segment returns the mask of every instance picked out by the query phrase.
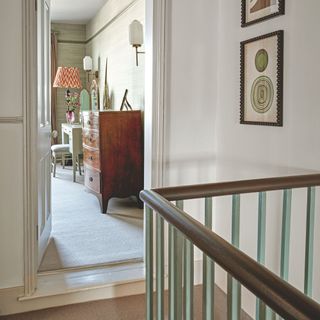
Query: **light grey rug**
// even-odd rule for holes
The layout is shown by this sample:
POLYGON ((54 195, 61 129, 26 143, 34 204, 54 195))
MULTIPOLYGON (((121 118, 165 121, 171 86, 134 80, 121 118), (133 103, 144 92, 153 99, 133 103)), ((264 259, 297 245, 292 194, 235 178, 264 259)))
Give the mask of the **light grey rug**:
POLYGON ((83 179, 77 172, 77 183, 72 183, 72 172, 71 167, 62 168, 58 165, 57 170, 56 178, 52 178, 52 198, 53 228, 49 245, 42 262, 39 271, 49 271, 59 269, 110 263, 143 258, 143 211, 137 207, 136 203, 130 199, 112 199, 109 203, 108 214, 101 214, 98 199, 93 195, 85 191, 82 183, 83 179))

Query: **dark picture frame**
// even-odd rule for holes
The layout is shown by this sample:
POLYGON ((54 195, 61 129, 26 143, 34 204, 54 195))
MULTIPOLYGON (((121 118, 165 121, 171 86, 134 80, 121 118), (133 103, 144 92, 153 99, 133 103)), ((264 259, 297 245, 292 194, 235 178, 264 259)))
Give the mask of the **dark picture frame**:
POLYGON ((283 126, 283 68, 284 34, 283 29, 275 32, 270 33, 241 42, 240 49, 240 123, 245 124, 274 126, 283 126))
MULTIPOLYGON (((269 13, 262 10, 259 10, 254 13, 252 13, 252 17, 248 17, 248 7, 250 4, 249 0, 242 0, 241 5, 241 25, 242 27, 246 27, 256 23, 270 19, 280 15, 284 15, 285 13, 285 0, 276 0, 277 4, 272 5, 271 0, 269 0, 270 2, 270 6, 277 6, 277 11, 269 13)), ((259 1, 260 1, 265 5, 266 0, 257 0, 257 5, 259 1)))

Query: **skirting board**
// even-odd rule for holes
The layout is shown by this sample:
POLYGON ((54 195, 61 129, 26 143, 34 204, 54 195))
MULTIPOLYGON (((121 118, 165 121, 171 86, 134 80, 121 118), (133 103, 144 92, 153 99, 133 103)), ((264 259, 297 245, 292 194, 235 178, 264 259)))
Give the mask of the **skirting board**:
POLYGON ((38 276, 38 288, 35 293, 31 296, 24 297, 24 287, 19 287, 0 290, 0 316, 43 309, 53 307, 92 301, 109 299, 133 295, 142 294, 145 292, 144 269, 143 263, 137 263, 135 264, 126 264, 104 268, 66 272, 60 272, 55 274, 41 275, 38 276))
POLYGON ((145 281, 133 282, 135 283, 120 284, 108 287, 91 289, 84 291, 74 292, 44 297, 39 297, 34 299, 19 301, 17 297, 22 296, 24 291, 23 287, 12 288, 0 290, 0 316, 37 310, 54 307, 99 300, 115 298, 133 295, 143 294, 145 291, 145 281))
MULTIPOLYGON (((19 287, 0 290, 0 316, 37 310, 86 302, 109 299, 127 296, 143 294, 145 293, 145 280, 140 280, 134 281, 133 279, 126 282, 119 282, 99 287, 95 287, 87 288, 83 287, 76 289, 68 289, 60 287, 60 291, 49 290, 36 293, 33 297, 22 298, 24 293, 24 287, 19 287)), ((194 261, 195 277, 195 285, 201 285, 202 279, 202 261, 194 261)), ((47 283, 47 287, 51 287, 50 281, 54 281, 57 282, 55 277, 59 277, 59 275, 63 275, 63 272, 58 275, 46 276, 40 281, 47 283)), ((226 291, 220 288, 218 289, 225 295, 226 291)), ((167 287, 167 276, 166 278, 166 289, 167 287)), ((244 319, 251 319, 249 317, 244 319)))

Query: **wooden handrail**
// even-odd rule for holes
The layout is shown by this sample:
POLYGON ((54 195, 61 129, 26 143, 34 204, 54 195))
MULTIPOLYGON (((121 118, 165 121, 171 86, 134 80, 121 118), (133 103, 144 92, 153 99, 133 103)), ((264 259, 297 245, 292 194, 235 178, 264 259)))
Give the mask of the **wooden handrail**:
MULTIPOLYGON (((254 294, 261 299, 276 312, 285 319, 300 320, 311 320, 320 319, 320 305, 305 295, 236 248, 184 212, 173 205, 163 197, 154 191, 142 191, 140 194, 141 199, 152 209, 158 213, 168 222, 183 233, 195 245, 254 294)), ((229 184, 229 188, 225 188, 224 194, 228 194, 232 190, 236 190, 240 193, 247 192, 255 192, 258 190, 253 190, 253 185, 260 190, 274 190, 277 188, 288 188, 318 185, 320 181, 320 175, 312 175, 298 178, 299 183, 290 177, 284 178, 277 178, 257 180, 253 183, 247 181, 243 181, 239 184, 229 184), (268 183, 264 182, 268 179, 268 183)), ((200 197, 204 198, 204 194, 199 194, 200 189, 208 196, 216 193, 209 188, 198 188, 195 193, 188 189, 184 189, 180 187, 179 192, 165 193, 169 199, 186 199, 200 197)), ((216 186, 222 184, 210 184, 216 186)))
POLYGON ((268 178, 261 179, 243 180, 237 181, 216 183, 193 185, 175 187, 171 187, 152 189, 169 201, 193 199, 208 197, 223 196, 227 195, 249 193, 267 191, 288 189, 308 187, 320 185, 320 174, 309 174, 307 175, 302 175, 268 178))

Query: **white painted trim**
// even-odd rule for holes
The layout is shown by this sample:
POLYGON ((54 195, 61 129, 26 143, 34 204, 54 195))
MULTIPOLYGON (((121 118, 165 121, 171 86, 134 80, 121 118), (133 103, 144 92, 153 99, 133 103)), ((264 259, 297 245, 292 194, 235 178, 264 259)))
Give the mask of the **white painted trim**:
POLYGON ((36 288, 37 270, 37 242, 36 235, 37 213, 37 150, 37 89, 35 85, 37 82, 37 53, 36 10, 36 4, 35 0, 24 0, 22 3, 22 16, 23 22, 22 26, 23 42, 22 51, 23 49, 23 108, 24 128, 24 148, 23 152, 24 156, 24 196, 23 200, 24 222, 24 295, 29 296, 33 294, 36 288))
MULTIPOLYGON (((19 298, 20 301, 32 300, 45 297, 49 297, 73 292, 86 291, 98 288, 115 286, 121 284, 134 283, 142 281, 144 282, 144 263, 141 262, 137 263, 128 263, 120 265, 110 266, 103 268, 99 268, 86 270, 72 271, 66 271, 63 273, 59 273, 47 275, 39 275, 38 278, 37 290, 32 296, 19 298)), ((115 298, 116 295, 110 297, 115 298)))
POLYGON ((134 266, 132 265, 143 263, 143 259, 141 258, 134 258, 129 260, 123 261, 118 261, 106 263, 96 264, 91 264, 84 266, 66 268, 56 269, 58 270, 40 271, 38 273, 38 277, 50 276, 63 273, 62 274, 73 272, 90 271, 96 271, 102 269, 107 269, 113 267, 130 266, 134 266))
MULTIPOLYGON (((37 137, 36 133, 37 125, 37 93, 34 84, 37 83, 37 53, 36 46, 37 42, 35 0, 22 0, 23 12, 23 75, 24 127, 24 221, 24 297, 32 296, 35 291, 37 283, 37 252, 38 246, 36 236, 37 212, 37 153, 36 146, 37 137)), ((151 177, 151 187, 162 186, 163 182, 164 137, 165 89, 165 68, 166 0, 146 0, 146 4, 152 6, 152 43, 153 50, 148 53, 152 55, 151 64, 147 67, 151 67, 152 89, 151 103, 152 121, 151 132, 144 132, 147 134, 151 133, 151 154, 152 164, 148 173, 151 177)), ((82 297, 85 301, 89 301, 82 297)))
MULTIPOLYGON (((165 103, 165 67, 166 65, 165 60, 166 56, 165 52, 166 28, 166 6, 167 0, 146 0, 146 34, 149 34, 149 40, 146 41, 146 85, 148 82, 153 83, 149 89, 153 92, 148 97, 146 91, 146 113, 152 111, 147 117, 152 124, 151 128, 146 128, 145 136, 151 136, 151 169, 149 181, 147 181, 147 187, 160 187, 163 185, 165 152, 164 143, 164 135, 165 129, 164 125, 165 103)), ((148 167, 146 163, 146 168, 148 167)))
POLYGON ((144 265, 141 261, 137 263, 127 263, 88 270, 66 271, 63 273, 56 273, 39 275, 36 292, 30 296, 24 296, 24 287, 9 288, 0 290, 0 316, 15 313, 25 312, 42 309, 50 307, 61 306, 76 303, 106 299, 111 299, 125 296, 141 294, 145 293, 144 265))
POLYGON ((145 280, 123 283, 119 283, 112 285, 98 287, 81 291, 66 292, 59 294, 47 296, 39 296, 32 299, 28 299, 21 301, 16 298, 22 296, 24 291, 23 287, 20 287, 0 290, 0 316, 26 312, 48 308, 57 307, 72 304, 94 301, 117 298, 126 296, 144 294, 145 290, 145 280))
POLYGON ((18 117, 0 117, 0 124, 11 124, 22 123, 23 121, 23 117, 22 117, 16 116, 18 117))
POLYGON ((155 167, 153 171, 154 173, 152 187, 163 187, 164 171, 164 165, 165 153, 164 142, 165 124, 164 120, 166 96, 165 85, 166 63, 165 64, 166 54, 166 49, 165 45, 166 41, 166 16, 167 0, 154 0, 154 10, 153 23, 154 27, 153 38, 154 52, 153 50, 154 64, 153 82, 154 87, 153 102, 154 107, 153 116, 153 126, 154 140, 152 144, 152 151, 155 161, 155 167))

